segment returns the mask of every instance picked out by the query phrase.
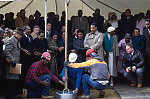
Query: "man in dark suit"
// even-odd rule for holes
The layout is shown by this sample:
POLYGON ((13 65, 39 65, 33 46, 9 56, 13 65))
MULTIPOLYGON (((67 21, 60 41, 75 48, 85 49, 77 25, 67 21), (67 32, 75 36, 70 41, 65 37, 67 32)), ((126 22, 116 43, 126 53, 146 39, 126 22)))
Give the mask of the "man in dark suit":
POLYGON ((52 28, 52 23, 48 22, 47 25, 47 30, 46 34, 47 32, 46 37, 47 39, 48 37, 52 38, 52 35, 56 33, 57 35, 58 32, 54 30, 53 26, 52 28))
MULTIPOLYGON (((62 49, 60 51, 59 49, 58 60, 58 73, 60 74, 62 71, 64 66, 65 56, 65 32, 63 32, 61 36, 61 39, 58 40, 58 47, 62 49)), ((73 43, 72 45, 72 39, 71 41, 68 37, 68 44, 67 42, 68 46, 67 44, 68 53, 70 53, 73 46, 72 47, 73 43)))
POLYGON ((73 30, 76 28, 84 30, 84 34, 85 36, 88 32, 89 34, 89 23, 87 17, 81 16, 83 15, 83 11, 82 10, 78 10, 78 16, 73 19, 72 24, 72 32, 73 34, 73 30))
POLYGON ((32 36, 30 35, 31 33, 31 28, 28 26, 24 26, 23 31, 24 29, 24 34, 20 40, 21 48, 21 56, 22 70, 22 77, 24 81, 25 79, 25 75, 26 77, 27 72, 32 64, 33 62, 33 48, 34 48, 32 36))
MULTIPOLYGON (((146 52, 148 63, 147 67, 149 75, 148 79, 150 76, 150 22, 148 21, 145 22, 146 29, 144 29, 143 33, 144 47, 146 50, 146 52)), ((149 80, 150 80, 150 79, 149 78, 149 80)))
POLYGON ((122 27, 124 35, 123 33, 124 36, 126 33, 129 33, 131 36, 134 29, 136 26, 134 17, 131 15, 131 10, 130 9, 126 9, 125 12, 125 16, 123 16, 121 20, 122 20, 122 27))
POLYGON ((42 17, 41 18, 41 14, 37 9, 34 14, 35 19, 29 23, 30 28, 31 26, 32 31, 35 25, 39 26, 41 30, 44 30, 45 29, 44 25, 44 21, 42 17))
POLYGON ((93 23, 96 23, 97 24, 97 28, 99 32, 104 32, 103 26, 104 22, 104 18, 105 17, 101 16, 100 11, 101 10, 97 8, 96 10, 95 8, 95 13, 93 13, 93 23))

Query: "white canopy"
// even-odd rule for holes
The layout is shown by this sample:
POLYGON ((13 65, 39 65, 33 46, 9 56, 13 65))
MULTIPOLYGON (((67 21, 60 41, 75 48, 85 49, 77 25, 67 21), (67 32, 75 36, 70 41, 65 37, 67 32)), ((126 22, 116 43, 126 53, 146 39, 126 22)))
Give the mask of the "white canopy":
MULTIPOLYGON (((83 11, 83 15, 86 16, 92 16, 93 10, 95 10, 97 8, 101 9, 101 15, 103 15, 107 20, 108 13, 111 12, 116 12, 119 18, 121 14, 121 12, 125 12, 123 11, 128 8, 131 9, 132 13, 132 14, 136 14, 140 12, 145 12, 150 9, 149 7, 150 1, 150 0, 70 0, 70 4, 68 10, 68 14, 69 18, 74 15, 77 15, 77 11, 80 9, 84 10, 83 11)), ((21 10, 19 9, 26 9, 26 15, 27 17, 32 14, 35 14, 33 13, 37 10, 39 10, 41 13, 43 17, 45 12, 44 6, 45 7, 44 1, 46 0, 3 0, 3 1, 1 0, 0 5, 0 13, 4 14, 8 12, 14 12, 15 14, 21 10)), ((61 12, 64 11, 65 0, 47 0, 47 11, 50 12, 52 11, 60 15, 61 17, 61 12)))

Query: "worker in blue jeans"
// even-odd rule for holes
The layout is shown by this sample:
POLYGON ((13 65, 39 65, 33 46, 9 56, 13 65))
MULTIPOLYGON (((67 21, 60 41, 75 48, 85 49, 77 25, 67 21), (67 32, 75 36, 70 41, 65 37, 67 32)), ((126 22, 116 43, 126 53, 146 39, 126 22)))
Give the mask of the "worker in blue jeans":
POLYGON ((104 61, 104 60, 98 57, 94 50, 90 49, 89 48, 86 52, 86 56, 88 60, 86 62, 78 63, 70 63, 69 66, 66 62, 65 65, 66 66, 68 66, 74 68, 82 68, 89 69, 91 75, 90 76, 86 74, 84 74, 82 78, 83 88, 85 95, 81 96, 83 97, 81 98, 88 99, 90 98, 90 94, 89 85, 91 85, 91 86, 101 92, 99 93, 98 97, 100 98, 104 97, 105 92, 101 90, 104 90, 105 89, 108 82, 109 82, 109 78, 110 76, 107 68, 107 64, 104 61))
MULTIPOLYGON (((81 81, 82 77, 82 71, 84 70, 80 69, 79 69, 68 67, 67 68, 68 77, 65 77, 65 67, 64 67, 62 72, 61 75, 62 78, 64 82, 67 81, 68 81, 68 83, 69 87, 75 91, 77 93, 79 94, 77 95, 80 95, 82 91, 81 81)), ((74 63, 74 61, 75 63, 78 57, 79 56, 75 53, 70 53, 69 56, 69 60, 68 64, 70 64, 70 62, 74 63)))
POLYGON ((85 95, 85 96, 89 96, 90 95, 89 86, 90 85, 95 89, 99 90, 97 91, 104 90, 106 87, 106 85, 100 84, 98 81, 91 79, 89 75, 88 74, 84 74, 82 78, 82 82, 85 95))

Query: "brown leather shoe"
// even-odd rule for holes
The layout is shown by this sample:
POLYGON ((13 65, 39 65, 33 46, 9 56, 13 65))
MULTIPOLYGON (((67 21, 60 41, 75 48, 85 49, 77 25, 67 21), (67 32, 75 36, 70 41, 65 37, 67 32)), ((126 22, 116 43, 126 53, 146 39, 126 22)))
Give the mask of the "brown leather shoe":
POLYGON ((136 86, 136 82, 134 83, 133 84, 132 82, 131 87, 135 87, 136 86))
POLYGON ((53 99, 55 97, 53 96, 42 96, 42 98, 47 99, 53 99))
POLYGON ((138 84, 138 86, 136 87, 141 88, 142 86, 142 84, 138 84))

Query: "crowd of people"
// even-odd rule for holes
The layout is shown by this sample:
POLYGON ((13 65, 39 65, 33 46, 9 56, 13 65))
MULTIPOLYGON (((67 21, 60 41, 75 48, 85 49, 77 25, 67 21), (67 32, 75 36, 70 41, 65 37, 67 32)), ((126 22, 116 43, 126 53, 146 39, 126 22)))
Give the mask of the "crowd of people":
POLYGON ((144 75, 148 75, 150 77, 150 22, 150 9, 145 14, 142 12, 133 16, 130 9, 126 9, 121 15, 121 19, 119 20, 115 12, 108 13, 108 19, 104 18, 100 13, 100 9, 96 9, 92 16, 83 16, 83 10, 78 10, 78 16, 72 16, 70 20, 68 20, 68 45, 67 49, 68 51, 68 55, 71 53, 70 57, 77 58, 73 61, 69 60, 67 67, 69 64, 68 70, 69 74, 68 79, 64 76, 65 67, 64 69, 65 55, 65 11, 62 12, 61 18, 53 12, 47 12, 47 30, 45 35, 45 25, 44 17, 41 17, 41 13, 37 10, 34 14, 29 16, 29 18, 25 15, 26 11, 23 9, 17 13, 16 19, 13 12, 6 13, 4 18, 4 14, 0 14, 0 74, 4 80, 7 87, 6 94, 6 99, 15 99, 16 95, 16 89, 19 85, 19 89, 28 88, 28 96, 33 97, 41 97, 46 98, 46 96, 49 96, 49 88, 57 88, 56 84, 53 82, 50 83, 51 78, 54 81, 63 85, 67 79, 74 91, 80 94, 84 89, 85 96, 82 98, 89 98, 89 89, 88 84, 95 88, 99 91, 104 95, 104 91, 99 90, 104 90, 108 82, 100 80, 109 80, 110 85, 113 86, 116 76, 121 81, 126 81, 122 79, 127 79, 131 82, 131 86, 142 87, 144 75), (18 63, 22 63, 21 75, 15 74, 10 73, 10 64, 14 69, 18 63), (87 54, 86 52, 90 49, 94 51, 87 54), (42 89, 38 86, 45 86, 42 89), (109 74, 107 72, 107 68, 104 67, 108 67, 109 74), (80 68, 88 68, 83 70, 80 68), (88 76, 89 73, 92 76, 88 76), (102 76, 99 74, 104 74, 102 76), (98 66, 101 65, 102 67, 98 66), (73 69, 78 68, 80 69, 73 69))

